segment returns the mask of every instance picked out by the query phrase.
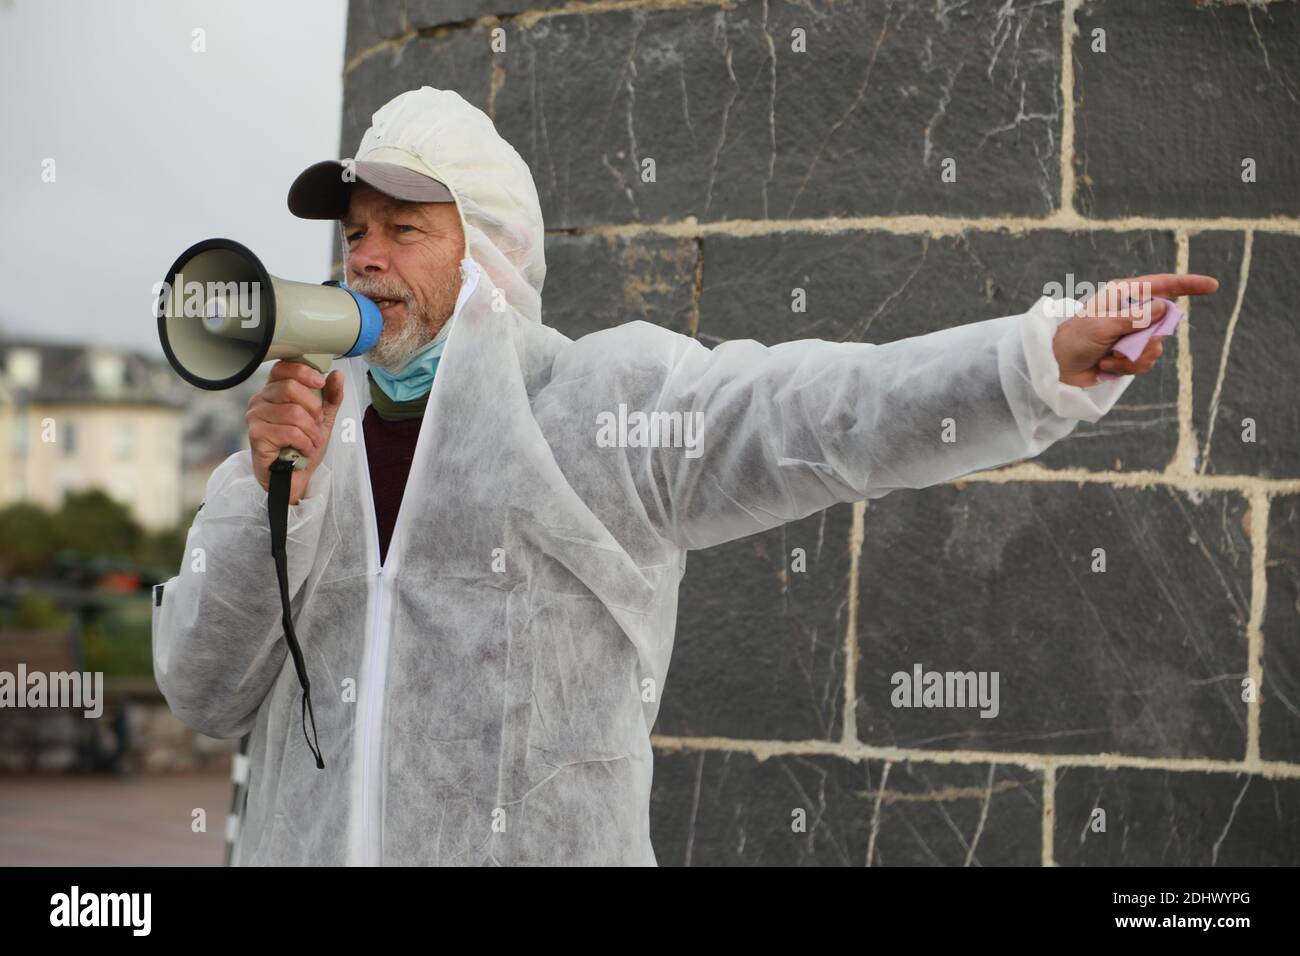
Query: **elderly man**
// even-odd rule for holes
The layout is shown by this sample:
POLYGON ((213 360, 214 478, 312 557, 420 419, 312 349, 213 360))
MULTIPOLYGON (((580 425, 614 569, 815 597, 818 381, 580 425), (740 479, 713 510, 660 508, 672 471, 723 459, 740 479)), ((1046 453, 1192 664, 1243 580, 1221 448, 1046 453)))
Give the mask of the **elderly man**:
POLYGON ((302 363, 278 363, 248 409, 250 449, 230 456, 212 475, 185 549, 207 557, 166 583, 154 619, 155 676, 176 715, 213 737, 249 737, 247 804, 237 852, 241 864, 655 864, 649 831, 653 723, 665 689, 686 554, 806 516, 831 505, 934 484, 1037 454, 1085 420, 1096 422, 1162 351, 1156 340, 1136 362, 1107 356, 1120 336, 1161 315, 1162 302, 1138 300, 1213 292, 1211 277, 1152 275, 1130 301, 1038 302, 1027 311, 881 345, 807 340, 767 347, 746 339, 714 348, 646 322, 631 322, 573 340, 542 324, 543 222, 530 170, 484 115, 453 92, 424 88, 399 95, 375 114, 354 162, 315 164, 296 180, 288 199, 295 215, 342 221, 348 285, 381 304, 384 330, 374 349, 321 377, 302 363), (311 685, 324 769, 317 769, 301 717, 302 692, 286 655, 277 583, 269 568, 266 496, 269 465, 285 445, 308 453, 310 467, 294 475, 288 523, 288 591, 311 685), (1120 376, 1097 384, 1102 369, 1120 376))

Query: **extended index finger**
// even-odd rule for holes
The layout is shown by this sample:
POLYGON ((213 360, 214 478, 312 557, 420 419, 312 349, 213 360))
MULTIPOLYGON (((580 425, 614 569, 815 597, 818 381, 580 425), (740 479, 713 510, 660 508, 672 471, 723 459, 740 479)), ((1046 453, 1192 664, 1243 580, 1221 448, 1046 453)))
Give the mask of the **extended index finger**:
POLYGON ((1171 299, 1189 295, 1205 295, 1214 293, 1219 285, 1218 280, 1211 276, 1196 274, 1176 274, 1165 273, 1139 276, 1124 279, 1112 280, 1116 283, 1136 283, 1140 289, 1146 289, 1148 285, 1152 296, 1171 299))

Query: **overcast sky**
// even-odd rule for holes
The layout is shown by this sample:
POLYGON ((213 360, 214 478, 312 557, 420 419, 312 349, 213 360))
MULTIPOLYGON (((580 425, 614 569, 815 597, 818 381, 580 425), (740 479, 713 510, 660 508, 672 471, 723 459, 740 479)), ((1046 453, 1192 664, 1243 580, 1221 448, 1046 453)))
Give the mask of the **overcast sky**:
POLYGON ((328 280, 333 222, 297 220, 286 209, 286 191, 297 173, 319 159, 338 158, 346 0, 0 0, 0 257, 5 289, 0 301, 0 334, 124 347, 163 357, 151 308, 153 286, 185 247, 212 235, 233 238, 252 248, 273 274, 301 281, 328 280), (192 52, 194 29, 205 30, 206 52, 192 52), (45 160, 54 159, 54 183, 41 181, 45 160))

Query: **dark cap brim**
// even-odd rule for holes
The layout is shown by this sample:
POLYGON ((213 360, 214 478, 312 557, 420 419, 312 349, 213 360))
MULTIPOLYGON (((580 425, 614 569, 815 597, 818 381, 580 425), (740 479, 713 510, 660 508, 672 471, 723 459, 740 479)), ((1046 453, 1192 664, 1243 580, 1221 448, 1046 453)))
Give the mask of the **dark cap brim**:
MULTIPOLYGON (((347 213, 352 182, 343 178, 348 165, 339 160, 327 160, 311 165, 296 178, 288 193, 288 208, 293 215, 306 219, 340 219, 347 213)), ((433 178, 393 163, 369 161, 353 163, 356 179, 396 199, 415 202, 453 202, 454 198, 446 185, 433 178)))

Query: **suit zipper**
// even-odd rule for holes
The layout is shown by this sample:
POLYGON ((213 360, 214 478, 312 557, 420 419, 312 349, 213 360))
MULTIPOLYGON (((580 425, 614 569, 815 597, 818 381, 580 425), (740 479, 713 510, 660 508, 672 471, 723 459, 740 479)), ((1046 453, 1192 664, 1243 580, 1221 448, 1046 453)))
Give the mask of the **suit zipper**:
POLYGON ((363 865, 376 865, 379 861, 377 822, 378 812, 379 751, 374 740, 380 720, 379 712, 386 682, 388 631, 384 621, 387 604, 387 580, 384 565, 380 560, 380 546, 367 453, 363 436, 361 441, 366 482, 366 494, 375 562, 371 569, 375 582, 374 609, 371 621, 371 636, 366 670, 365 705, 362 718, 361 770, 361 821, 363 838, 361 861, 363 865))
MULTIPOLYGON (((367 513, 369 515, 374 558, 370 571, 375 580, 374 609, 371 624, 365 685, 361 691, 364 701, 360 759, 361 767, 360 811, 362 838, 361 861, 363 865, 379 865, 381 855, 379 825, 381 821, 379 784, 382 778, 381 769, 382 752, 376 739, 381 721, 388 662, 389 628, 387 624, 388 584, 395 574, 397 541, 402 527, 402 514, 409 496, 404 493, 388 548, 387 561, 381 561, 377 518, 367 452, 363 433, 361 444, 367 513)), ((476 287, 481 268, 474 260, 466 258, 461 264, 462 286, 455 311, 457 315, 476 287)))

